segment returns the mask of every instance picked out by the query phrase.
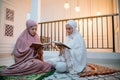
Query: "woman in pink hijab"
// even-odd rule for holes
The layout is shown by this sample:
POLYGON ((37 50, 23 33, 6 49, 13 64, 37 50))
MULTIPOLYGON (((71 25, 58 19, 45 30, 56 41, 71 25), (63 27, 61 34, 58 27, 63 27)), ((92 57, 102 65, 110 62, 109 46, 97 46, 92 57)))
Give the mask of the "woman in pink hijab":
POLYGON ((32 74, 36 74, 50 71, 52 66, 52 65, 48 63, 43 61, 42 56, 43 58, 41 50, 37 48, 30 47, 32 43, 39 42, 40 42, 38 35, 36 34, 37 28, 37 24, 32 20, 28 20, 26 23, 26 28, 22 33, 17 40, 14 51, 13 50, 13 54, 15 58, 15 64, 14 64, 9 67, 4 69, 0 74, 1 75, 21 75, 32 74))

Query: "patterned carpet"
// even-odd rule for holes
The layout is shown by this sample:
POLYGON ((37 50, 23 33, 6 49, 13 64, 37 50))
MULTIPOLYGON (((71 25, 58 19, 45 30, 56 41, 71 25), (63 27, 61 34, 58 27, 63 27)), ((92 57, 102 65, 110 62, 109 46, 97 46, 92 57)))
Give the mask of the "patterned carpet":
MULTIPOLYGON (((38 74, 34 74, 21 76, 0 76, 0 80, 40 80, 44 79, 44 78, 49 76, 53 74, 55 71, 55 69, 52 69, 52 70, 46 73, 38 74)), ((7 66, 0 66, 0 71, 4 68, 7 66)))
MULTIPOLYGON (((37 74, 30 75, 20 76, 6 76, 0 77, 0 80, 120 80, 120 72, 113 69, 111 69, 107 67, 102 66, 93 64, 87 64, 86 68, 85 69, 82 73, 80 73, 77 75, 72 75, 68 73, 58 73, 54 71, 56 70, 51 70, 51 71, 47 73, 37 74)), ((0 66, 0 70, 1 70, 6 66, 2 66, 1 68, 0 66)))
POLYGON ((84 71, 83 72, 78 74, 80 77, 93 76, 98 75, 102 75, 109 74, 117 72, 118 71, 107 67, 106 67, 94 64, 87 64, 87 65, 84 71))
POLYGON ((77 75, 72 75, 68 73, 61 74, 56 72, 54 74, 50 76, 43 79, 44 80, 120 80, 120 72, 116 72, 112 74, 101 75, 93 76, 80 77, 77 75))
POLYGON ((79 75, 72 75, 68 73, 58 73, 56 72, 52 75, 43 79, 44 80, 120 80, 120 72, 116 70, 112 69, 111 69, 107 67, 102 66, 93 64, 88 64, 83 72, 78 74, 79 75))

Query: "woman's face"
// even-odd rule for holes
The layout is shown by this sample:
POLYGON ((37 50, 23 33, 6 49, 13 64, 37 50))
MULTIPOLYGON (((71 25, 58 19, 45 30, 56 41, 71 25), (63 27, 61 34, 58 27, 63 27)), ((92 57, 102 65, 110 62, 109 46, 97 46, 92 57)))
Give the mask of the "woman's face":
POLYGON ((37 31, 37 26, 32 26, 34 27, 31 27, 28 29, 29 33, 31 36, 35 36, 37 31))
POLYGON ((73 30, 73 29, 68 23, 66 26, 66 31, 68 35, 72 34, 73 30))

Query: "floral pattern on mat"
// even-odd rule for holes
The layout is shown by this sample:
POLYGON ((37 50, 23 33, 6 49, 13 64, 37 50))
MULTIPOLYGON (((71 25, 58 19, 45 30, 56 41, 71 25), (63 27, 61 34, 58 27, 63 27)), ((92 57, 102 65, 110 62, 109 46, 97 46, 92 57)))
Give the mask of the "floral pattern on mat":
POLYGON ((94 64, 88 64, 85 70, 83 71, 85 72, 80 73, 77 75, 72 75, 68 73, 58 73, 56 72, 52 75, 43 79, 44 80, 120 80, 120 72, 113 69, 107 68, 109 67, 94 64))
POLYGON ((90 76, 99 75, 110 74, 118 71, 107 67, 106 67, 94 64, 87 64, 87 65, 84 71, 80 73, 77 74, 81 77, 90 76))

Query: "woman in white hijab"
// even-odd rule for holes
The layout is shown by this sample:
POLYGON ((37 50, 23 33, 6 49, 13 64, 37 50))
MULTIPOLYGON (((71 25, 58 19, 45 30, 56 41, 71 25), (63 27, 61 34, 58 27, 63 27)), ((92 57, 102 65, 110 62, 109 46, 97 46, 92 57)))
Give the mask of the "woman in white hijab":
POLYGON ((66 35, 66 40, 64 44, 65 44, 69 47, 72 49, 70 49, 64 48, 62 51, 63 53, 60 58, 61 58, 60 61, 55 62, 54 60, 54 65, 56 69, 57 72, 66 72, 66 71, 70 73, 71 74, 76 74, 80 72, 82 72, 86 65, 86 56, 87 58, 86 52, 86 48, 84 42, 84 40, 78 31, 76 30, 77 24, 74 20, 71 20, 67 21, 67 22, 65 26, 66 28, 67 37, 66 35))

